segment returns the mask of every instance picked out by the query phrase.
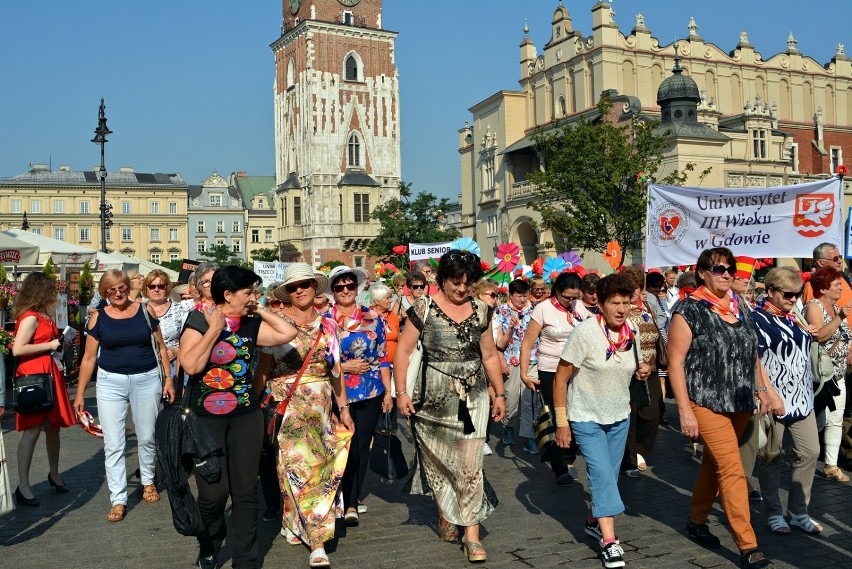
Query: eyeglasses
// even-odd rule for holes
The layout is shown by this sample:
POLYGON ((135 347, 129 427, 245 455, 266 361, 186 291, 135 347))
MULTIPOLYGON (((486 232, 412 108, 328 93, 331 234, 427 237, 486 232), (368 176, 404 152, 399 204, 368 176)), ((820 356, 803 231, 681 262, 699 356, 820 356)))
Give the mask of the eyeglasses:
POLYGON ((202 287, 209 287, 211 284, 211 280, 209 279, 201 281, 200 280, 199 285, 202 287))
POLYGON ((350 291, 357 291, 357 283, 347 283, 345 284, 340 284, 334 285, 333 290, 337 293, 341 293, 347 290, 350 291))
POLYGON ((425 285, 412 285, 410 288, 413 290, 421 290, 425 289, 425 285))
POLYGON ((122 286, 110 288, 106 290, 106 296, 114 296, 117 294, 124 294, 128 291, 128 287, 124 285, 120 285, 122 286))
POLYGON ((736 275, 737 269, 735 265, 728 266, 720 264, 710 267, 709 271, 715 276, 719 277, 723 276, 726 272, 732 277, 736 275))
POLYGON ((468 253, 464 254, 457 253, 453 253, 448 256, 451 261, 457 261, 462 260, 466 262, 473 262, 476 260, 476 256, 472 254, 468 253))
POLYGON ((823 260, 825 260, 834 262, 838 262, 843 258, 839 255, 836 255, 836 256, 829 258, 823 258, 823 260))
POLYGON ((167 288, 165 284, 149 284, 147 288, 150 290, 164 290, 167 288))
POLYGON ((562 298, 569 301, 573 301, 572 302, 577 300, 580 298, 577 296, 570 296, 562 295, 562 298))
POLYGON ((307 289, 311 288, 312 280, 303 281, 289 284, 284 287, 286 291, 290 294, 294 293, 300 289, 307 289))
POLYGON ((498 294, 495 292, 492 292, 488 293, 482 293, 486 296, 488 296, 494 299, 498 298, 498 294))
POLYGON ((531 292, 545 292, 546 290, 546 288, 542 287, 534 287, 536 288, 531 288, 531 292))
POLYGON ((799 298, 803 293, 803 289, 796 291, 785 291, 778 289, 774 289, 780 292, 785 300, 793 300, 799 298))
POLYGON ((278 299, 269 299, 267 302, 267 306, 271 307, 272 308, 278 308, 282 306, 284 304, 282 300, 278 299))

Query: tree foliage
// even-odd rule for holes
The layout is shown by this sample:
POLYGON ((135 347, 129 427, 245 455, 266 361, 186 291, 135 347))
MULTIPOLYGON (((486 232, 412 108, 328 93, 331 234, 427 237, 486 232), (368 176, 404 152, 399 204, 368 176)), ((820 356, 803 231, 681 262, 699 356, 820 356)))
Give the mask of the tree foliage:
POLYGON ((229 265, 237 265, 242 266, 243 262, 233 250, 232 248, 224 244, 215 244, 202 254, 203 257, 222 266, 229 265))
POLYGON ((251 250, 250 257, 253 261, 270 262, 279 260, 279 253, 277 248, 260 248, 251 250))
MULTIPOLYGON (((399 182, 400 199, 394 198, 375 208, 370 216, 380 221, 381 231, 368 247, 368 252, 374 257, 387 257, 392 255, 391 249, 398 245, 407 245, 411 243, 425 243, 451 241, 460 235, 458 230, 452 227, 442 227, 442 219, 450 204, 447 198, 439 199, 431 193, 420 193, 413 197, 410 183, 399 182)), ((406 254, 404 260, 406 264, 408 259, 406 254)))
MULTIPOLYGON (((545 170, 530 172, 528 180, 539 187, 540 201, 529 203, 530 207, 542 215, 542 226, 568 239, 569 246, 575 249, 605 252, 609 241, 617 240, 625 252, 641 248, 644 238, 647 197, 647 185, 636 178, 643 173, 649 180, 655 180, 667 145, 666 137, 654 131, 661 123, 634 118, 625 126, 614 125, 610 118, 611 101, 605 96, 597 105, 603 117, 597 123, 585 117, 557 129, 554 133, 535 136, 535 148, 545 159, 545 170)), ((694 170, 694 163, 688 163, 682 172, 677 170, 658 181, 663 184, 681 185, 687 180, 687 172, 694 170)))
POLYGON ((49 257, 43 267, 42 272, 47 275, 56 281, 57 275, 54 264, 49 257))

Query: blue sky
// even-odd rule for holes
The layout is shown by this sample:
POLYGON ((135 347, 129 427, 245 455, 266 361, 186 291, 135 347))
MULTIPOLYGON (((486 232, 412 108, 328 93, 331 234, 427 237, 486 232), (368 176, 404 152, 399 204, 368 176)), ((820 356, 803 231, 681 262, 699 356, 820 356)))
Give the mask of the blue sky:
MULTIPOLYGON (((108 125, 114 132, 105 150, 108 170, 130 165, 138 172, 180 172, 189 184, 198 184, 214 170, 224 175, 240 169, 254 175, 274 175, 272 86, 275 73, 270 44, 280 35, 281 0, 144 0, 136 3, 123 0, 6 0, 0 4, 0 79, 0 178, 26 172, 30 163, 69 164, 73 170, 90 169, 99 162, 99 148, 91 143, 100 97, 106 98, 108 125)), ((457 131, 469 117, 467 109, 497 91, 518 89, 519 47, 525 18, 534 44, 540 49, 549 38, 550 20, 558 0, 384 0, 384 27, 397 32, 396 59, 401 81, 402 129, 402 176, 415 189, 455 199, 460 183, 457 131)), ((686 36, 690 16, 695 17, 702 37, 728 51, 734 48, 743 29, 765 58, 785 50, 788 33, 793 31, 800 50, 825 65, 841 42, 852 56, 848 17, 832 17, 824 4, 791 0, 690 2, 671 0, 615 0, 616 21, 626 34, 633 27, 635 14, 642 13, 653 35, 664 44, 686 36)), ((575 29, 590 35, 593 0, 566 1, 575 29)))

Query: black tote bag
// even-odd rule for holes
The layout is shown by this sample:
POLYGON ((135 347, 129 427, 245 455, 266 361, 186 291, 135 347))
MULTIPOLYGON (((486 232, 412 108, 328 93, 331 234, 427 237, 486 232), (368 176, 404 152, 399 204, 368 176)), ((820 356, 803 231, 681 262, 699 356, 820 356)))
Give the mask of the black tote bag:
POLYGON ((404 478, 408 475, 409 469, 408 464, 403 454, 400 440, 391 429, 391 423, 390 412, 384 413, 382 419, 374 434, 372 446, 370 451, 369 466, 371 470, 381 477, 383 482, 390 483, 404 478))

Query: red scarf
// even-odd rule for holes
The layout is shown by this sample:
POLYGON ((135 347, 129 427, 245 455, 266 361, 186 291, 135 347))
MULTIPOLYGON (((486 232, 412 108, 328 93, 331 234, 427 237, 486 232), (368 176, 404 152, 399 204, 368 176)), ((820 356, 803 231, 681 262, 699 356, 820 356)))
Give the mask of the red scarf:
POLYGON ((743 319, 739 308, 739 301, 736 295, 732 295, 730 292, 726 294, 730 300, 728 306, 723 305, 717 296, 713 295, 703 284, 690 296, 705 306, 715 313, 721 316, 728 315, 734 316, 739 321, 743 319))
POLYGON ((576 309, 576 299, 572 305, 572 310, 570 310, 565 307, 554 297, 550 297, 550 301, 553 306, 559 311, 565 313, 567 318, 568 323, 572 326, 576 326, 576 323, 581 322, 582 318, 576 309))
POLYGON ((627 351, 632 345, 635 336, 633 331, 628 324, 626 319, 619 332, 617 341, 613 341, 610 336, 609 329, 602 315, 598 314, 596 317, 598 322, 609 345, 606 354, 606 359, 609 360, 616 351, 627 351))

